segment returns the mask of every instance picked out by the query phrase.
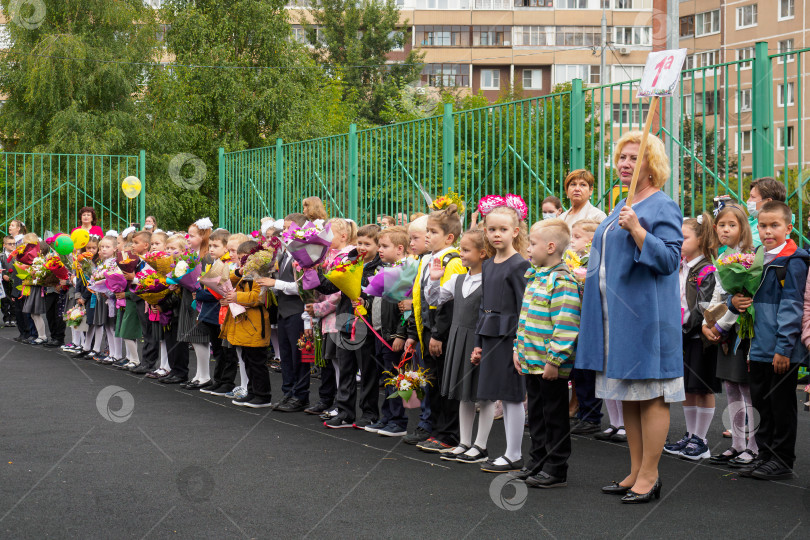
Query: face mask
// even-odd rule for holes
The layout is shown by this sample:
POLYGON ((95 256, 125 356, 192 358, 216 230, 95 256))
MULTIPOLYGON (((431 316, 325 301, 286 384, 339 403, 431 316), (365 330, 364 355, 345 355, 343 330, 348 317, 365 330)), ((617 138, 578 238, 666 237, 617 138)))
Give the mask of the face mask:
POLYGON ((557 218, 556 213, 545 213, 544 211, 543 216, 543 220, 557 218))
POLYGON ((747 210, 750 216, 755 217, 756 217, 758 213, 757 206, 757 202, 748 201, 747 204, 747 210))

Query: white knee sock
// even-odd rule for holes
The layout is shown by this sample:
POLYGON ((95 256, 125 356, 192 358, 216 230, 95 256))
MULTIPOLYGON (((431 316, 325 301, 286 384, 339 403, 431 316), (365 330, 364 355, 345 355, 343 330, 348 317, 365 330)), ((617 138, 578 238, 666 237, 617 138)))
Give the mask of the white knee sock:
POLYGON ((241 383, 240 381, 240 386, 247 389, 248 385, 248 378, 244 362, 242 359, 242 351, 241 347, 236 347, 236 351, 238 359, 240 375, 241 383))
POLYGON ((98 325, 94 327, 94 336, 93 351, 96 353, 100 353, 105 333, 105 325, 98 325))
POLYGON ((521 445, 523 436, 525 421, 524 411, 522 402, 508 402, 502 400, 504 417, 503 417, 506 436, 507 447, 503 457, 499 458, 495 461, 495 465, 506 465, 505 458, 513 462, 521 459, 522 455, 521 445))
POLYGON ((74 346, 81 347, 83 346, 85 336, 84 332, 78 330, 72 327, 71 332, 72 335, 71 342, 74 346))
POLYGON ((739 452, 746 448, 745 433, 745 404, 739 383, 724 381, 724 386, 727 396, 729 414, 731 427, 730 430, 732 437, 732 448, 739 452))
POLYGON ((618 428, 624 426, 622 406, 621 401, 609 399, 604 400, 607 409, 610 425, 618 428))
POLYGON ((494 401, 479 401, 479 407, 478 428, 475 445, 482 449, 486 449, 487 447, 488 439, 494 420, 496 406, 494 401))
POLYGON ((683 407, 686 423, 687 432, 690 436, 694 434, 695 427, 697 419, 697 406, 685 406, 683 407))
POLYGON ((459 422, 460 444, 469 447, 471 446, 473 425, 475 416, 475 402, 463 401, 459 401, 459 422))
POLYGON ((47 325, 46 321, 42 315, 32 314, 31 316, 35 325, 39 339, 49 339, 49 337, 47 329, 47 325))
POLYGON ((197 360, 197 370, 194 379, 195 381, 204 382, 210 380, 210 347, 209 343, 194 343, 192 344, 197 360))
POLYGON ((168 360, 168 354, 166 342, 165 340, 160 340, 160 364, 159 368, 169 372, 170 368, 168 360))
POLYGON ((123 340, 126 348, 126 358, 131 362, 136 363, 140 363, 138 352, 138 346, 136 341, 127 339, 128 340, 123 340))
POLYGON ((280 358, 280 348, 277 331, 275 329, 271 329, 271 340, 273 347, 275 358, 280 358))
POLYGON ((105 329, 107 340, 109 356, 115 358, 120 358, 117 354, 117 345, 115 335, 115 328, 114 323, 108 322, 105 325, 105 329))
POLYGON ((710 408, 697 407, 697 415, 695 429, 695 434, 705 442, 707 433, 712 421, 715 410, 714 406, 710 408))
POLYGON ((754 410, 751 399, 749 384, 740 384, 740 389, 745 406, 745 410, 747 418, 748 440, 746 448, 758 455, 758 446, 755 435, 758 425, 757 419, 754 416, 754 410))

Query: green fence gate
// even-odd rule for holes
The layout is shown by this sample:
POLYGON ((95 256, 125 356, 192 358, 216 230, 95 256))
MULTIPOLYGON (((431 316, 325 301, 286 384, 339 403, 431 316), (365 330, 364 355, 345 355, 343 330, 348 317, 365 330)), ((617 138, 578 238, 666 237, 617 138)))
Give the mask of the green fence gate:
POLYGON ((141 151, 138 155, 101 155, 0 152, 0 179, 5 197, 0 225, 0 230, 6 233, 10 220, 22 220, 29 230, 42 235, 45 231, 66 232, 80 224, 79 208, 89 205, 96 210, 99 225, 105 231, 111 229, 121 230, 134 222, 142 224, 145 218, 145 152, 141 151), (122 181, 129 176, 134 176, 140 179, 142 187, 139 197, 130 201, 121 190, 122 181))

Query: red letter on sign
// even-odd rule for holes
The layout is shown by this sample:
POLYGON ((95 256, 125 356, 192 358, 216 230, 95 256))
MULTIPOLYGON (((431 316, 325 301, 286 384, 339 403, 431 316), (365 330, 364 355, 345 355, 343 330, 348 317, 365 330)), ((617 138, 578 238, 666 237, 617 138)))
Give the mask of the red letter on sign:
POLYGON ((674 60, 674 56, 667 56, 658 63, 655 67, 656 71, 656 75, 652 82, 652 86, 655 86, 657 82, 662 70, 669 69, 671 68, 674 60))

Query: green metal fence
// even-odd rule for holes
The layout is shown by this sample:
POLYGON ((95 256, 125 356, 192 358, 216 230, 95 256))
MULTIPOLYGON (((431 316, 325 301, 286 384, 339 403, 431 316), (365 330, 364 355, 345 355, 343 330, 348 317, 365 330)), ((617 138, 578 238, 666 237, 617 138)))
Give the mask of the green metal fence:
MULTIPOLYGON (((349 217, 361 223, 374 222, 378 215, 428 210, 423 191, 435 196, 452 189, 466 199, 468 209, 484 194, 512 192, 521 194, 529 203, 532 221, 540 217, 542 199, 551 194, 567 203, 562 183, 568 170, 589 168, 598 180, 592 202, 608 212, 622 195, 622 186, 611 164, 613 144, 625 131, 642 128, 650 101, 635 98, 637 79, 585 88, 578 79, 547 96, 454 112, 449 104, 439 116, 348 133, 342 135, 293 143, 278 142, 272 147, 220 154, 220 224, 232 230, 255 230, 261 217, 301 210, 301 199, 315 194, 324 200, 331 215, 349 217)), ((802 128, 802 57, 810 48, 770 55, 766 43, 758 43, 752 53, 714 65, 698 66, 683 71, 676 98, 665 98, 652 131, 663 139, 673 165, 673 178, 664 189, 689 216, 711 209, 713 196, 727 194, 744 204, 751 178, 774 175, 786 184, 789 203, 796 213, 797 233, 802 240, 806 231, 803 199, 808 179, 804 172, 802 128)))
POLYGON ((66 232, 80 224, 79 209, 84 206, 93 206, 97 214, 98 224, 105 230, 111 229, 121 230, 133 222, 143 223, 145 216, 145 152, 141 151, 139 155, 97 155, 1 152, 0 157, 1 189, 5 196, 0 215, 0 231, 6 232, 10 221, 19 220, 25 223, 28 229, 42 235, 45 231, 66 232), (142 189, 138 199, 128 200, 121 190, 122 181, 129 175, 141 179, 142 189))

